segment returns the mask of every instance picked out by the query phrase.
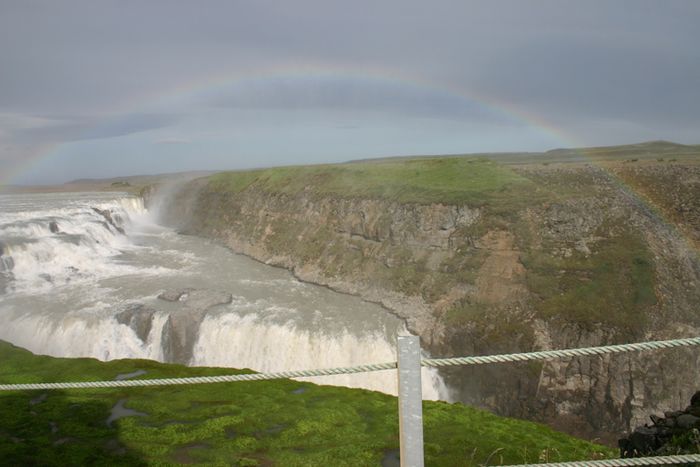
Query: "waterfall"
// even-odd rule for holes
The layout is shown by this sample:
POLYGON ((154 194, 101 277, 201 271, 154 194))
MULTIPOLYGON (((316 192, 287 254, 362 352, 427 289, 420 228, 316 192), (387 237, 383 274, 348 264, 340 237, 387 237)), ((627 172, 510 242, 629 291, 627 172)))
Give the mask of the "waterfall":
MULTIPOLYGON (((396 361, 395 336, 407 333, 403 322, 376 305, 320 287, 299 282, 286 271, 265 266, 203 239, 182 235, 153 224, 153 217, 140 198, 114 192, 52 195, 3 195, 0 204, 0 338, 37 353, 60 357, 92 357, 104 360, 131 358, 176 362, 190 365, 244 368, 267 372, 353 366, 396 361), (163 298, 162 292, 174 289, 175 293, 163 298)), ((396 395, 397 391, 396 371, 385 371, 313 378, 314 383, 364 388, 396 395)), ((423 390, 425 399, 447 399, 447 390, 436 370, 424 369, 423 390)))

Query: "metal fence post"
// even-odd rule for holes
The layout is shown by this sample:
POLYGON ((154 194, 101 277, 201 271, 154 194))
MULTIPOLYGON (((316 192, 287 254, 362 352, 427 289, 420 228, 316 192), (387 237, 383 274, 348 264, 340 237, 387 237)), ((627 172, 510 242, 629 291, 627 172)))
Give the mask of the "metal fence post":
POLYGON ((421 372, 421 359, 420 338, 416 336, 399 336, 397 340, 398 350, 398 384, 399 406, 400 446, 400 459, 401 467, 424 467, 423 441, 422 395, 421 372))

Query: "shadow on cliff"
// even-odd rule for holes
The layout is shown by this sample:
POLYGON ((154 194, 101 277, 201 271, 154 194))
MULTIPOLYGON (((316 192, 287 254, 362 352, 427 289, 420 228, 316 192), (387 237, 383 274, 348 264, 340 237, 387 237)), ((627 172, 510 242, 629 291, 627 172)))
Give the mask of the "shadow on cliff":
POLYGON ((99 394, 74 393, 69 395, 64 392, 56 391, 38 392, 24 392, 0 393, 0 462, 6 465, 45 466, 82 465, 118 465, 141 466, 147 464, 137 454, 127 449, 120 440, 118 427, 106 425, 113 405, 112 398, 106 396, 102 400, 99 394))

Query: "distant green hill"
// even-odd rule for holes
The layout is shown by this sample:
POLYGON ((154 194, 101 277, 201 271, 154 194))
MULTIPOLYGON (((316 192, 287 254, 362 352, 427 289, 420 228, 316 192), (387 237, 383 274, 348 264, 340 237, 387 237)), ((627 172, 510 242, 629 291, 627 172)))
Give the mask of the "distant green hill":
MULTIPOLYGON (((397 398, 376 392, 318 385, 287 380, 257 382, 125 389, 0 392, 0 459, 7 465, 163 465, 177 463, 206 463, 210 465, 363 466, 390 465, 398 449, 397 398), (120 419, 108 426, 110 411, 120 400, 126 408, 142 413, 120 419)), ((611 450, 554 431, 542 425, 500 417, 459 404, 424 402, 426 464, 438 466, 490 464, 583 459, 614 455, 611 450)), ((0 383, 111 380, 121 374, 144 370, 143 378, 174 377, 238 373, 237 369, 193 368, 141 360, 122 360, 103 363, 93 359, 60 359, 36 355, 0 341, 0 383)))
POLYGON ((473 153, 442 155, 399 156, 356 160, 350 162, 355 163, 372 163, 431 158, 457 157, 478 158, 483 158, 505 164, 567 163, 624 161, 630 158, 637 160, 658 160, 659 158, 685 160, 700 158, 700 145, 686 145, 662 140, 630 144, 611 146, 560 148, 549 150, 545 152, 527 152, 473 153))
POLYGON ((612 161, 620 158, 631 157, 640 158, 646 156, 657 158, 661 156, 679 157, 690 156, 700 156, 700 145, 685 145, 661 140, 641 143, 624 145, 595 147, 575 149, 571 148, 563 149, 556 149, 545 152, 545 155, 551 156, 572 155, 583 154, 591 158, 612 161))

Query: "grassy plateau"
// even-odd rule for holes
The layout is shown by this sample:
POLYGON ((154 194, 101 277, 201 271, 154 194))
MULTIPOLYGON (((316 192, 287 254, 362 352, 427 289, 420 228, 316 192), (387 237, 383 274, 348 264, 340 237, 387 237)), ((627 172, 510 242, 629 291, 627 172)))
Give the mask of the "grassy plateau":
POLYGON ((502 165, 488 160, 459 157, 445 157, 400 161, 370 162, 330 165, 282 167, 248 171, 220 173, 210 177, 212 187, 222 192, 235 193, 248 189, 252 189, 293 195, 305 191, 320 195, 336 195, 344 197, 385 199, 406 203, 463 203, 477 206, 497 202, 504 202, 506 194, 513 203, 519 200, 514 194, 524 195, 536 187, 530 181, 502 165))

